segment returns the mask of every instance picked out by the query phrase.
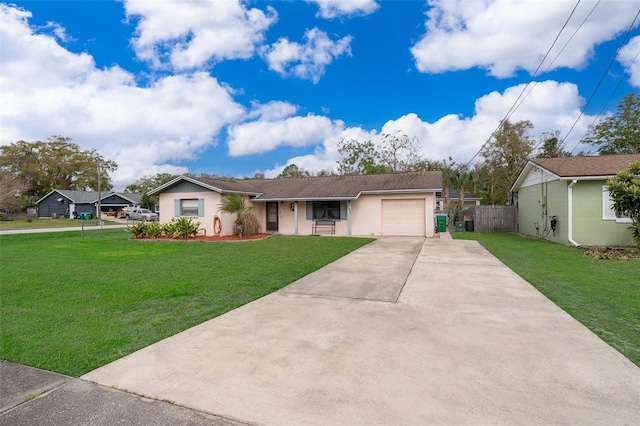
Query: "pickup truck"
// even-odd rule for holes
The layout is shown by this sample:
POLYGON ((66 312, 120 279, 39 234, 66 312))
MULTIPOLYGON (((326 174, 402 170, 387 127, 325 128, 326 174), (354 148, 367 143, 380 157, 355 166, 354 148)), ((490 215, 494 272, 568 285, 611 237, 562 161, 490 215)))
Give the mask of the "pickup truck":
POLYGON ((126 207, 121 214, 121 218, 137 220, 146 221, 158 221, 158 215, 150 210, 136 207, 126 207))

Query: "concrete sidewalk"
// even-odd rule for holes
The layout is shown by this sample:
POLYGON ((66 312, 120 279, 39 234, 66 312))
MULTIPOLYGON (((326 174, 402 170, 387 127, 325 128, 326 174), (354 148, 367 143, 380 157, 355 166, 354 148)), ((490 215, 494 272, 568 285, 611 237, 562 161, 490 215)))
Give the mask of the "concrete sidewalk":
POLYGON ((255 424, 355 425, 478 424, 640 424, 640 369, 544 297, 475 242, 447 239, 382 238, 284 289, 144 349, 87 374, 82 379, 232 419, 255 424))
MULTIPOLYGON (((8 230, 4 230, 0 231, 0 236, 3 235, 27 234, 38 233, 68 232, 73 231, 82 232, 82 227, 65 227, 61 228, 48 228, 28 229, 8 230)), ((85 226, 83 231, 88 231, 116 229, 122 229, 127 228, 127 225, 106 225, 101 227, 99 226, 85 226)))
POLYGON ((182 425, 205 426, 240 426, 240 423, 177 406, 167 402, 154 400, 62 375, 0 360, 0 425, 23 426, 76 425, 111 426, 116 424, 127 425, 150 425, 167 426, 182 425))

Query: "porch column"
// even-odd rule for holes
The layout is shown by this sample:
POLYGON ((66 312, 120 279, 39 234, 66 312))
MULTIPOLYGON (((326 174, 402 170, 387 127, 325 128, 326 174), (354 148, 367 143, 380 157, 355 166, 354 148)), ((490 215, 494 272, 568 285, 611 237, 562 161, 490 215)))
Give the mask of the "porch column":
POLYGON ((296 201, 294 201, 294 235, 298 235, 298 202, 296 201))
POLYGON ((352 234, 352 229, 351 224, 352 226, 351 215, 351 200, 347 200, 347 214, 348 232, 348 236, 351 236, 352 234))

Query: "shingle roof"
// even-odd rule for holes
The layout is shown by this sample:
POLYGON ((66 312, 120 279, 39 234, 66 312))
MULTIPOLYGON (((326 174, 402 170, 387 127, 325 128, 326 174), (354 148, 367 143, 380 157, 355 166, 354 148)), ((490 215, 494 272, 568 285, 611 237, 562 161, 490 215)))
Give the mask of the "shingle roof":
POLYGON ((442 190, 442 174, 438 171, 370 175, 336 176, 330 176, 276 179, 218 179, 190 178, 211 187, 218 189, 223 192, 243 192, 257 195, 256 201, 292 199, 356 199, 361 193, 390 192, 430 192, 442 190))
POLYGON ((640 161, 640 154, 625 154, 621 155, 585 156, 563 158, 536 158, 529 161, 561 177, 577 177, 612 176, 621 170, 627 169, 630 163, 640 161))
MULTIPOLYGON (((76 204, 85 204, 96 203, 98 200, 98 192, 93 191, 64 190, 58 189, 53 191, 57 192, 70 200, 76 204)), ((142 197, 141 194, 135 193, 124 193, 105 191, 100 193, 100 197, 103 199, 112 195, 116 195, 129 200, 137 204, 140 203, 142 197)), ((47 196, 36 202, 38 203, 47 196)))

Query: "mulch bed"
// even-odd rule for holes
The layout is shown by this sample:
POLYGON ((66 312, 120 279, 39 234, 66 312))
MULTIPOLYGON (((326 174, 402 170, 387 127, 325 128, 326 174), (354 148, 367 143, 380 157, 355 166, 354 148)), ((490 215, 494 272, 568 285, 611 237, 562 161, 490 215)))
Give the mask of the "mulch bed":
POLYGON ((636 248, 624 247, 590 247, 585 251, 585 255, 587 255, 597 259, 612 259, 625 260, 640 259, 640 249, 636 248))
POLYGON ((249 236, 244 236, 243 235, 241 239, 238 235, 216 236, 199 236, 186 239, 177 239, 166 236, 159 237, 154 239, 145 239, 148 240, 155 240, 178 241, 201 241, 212 242, 235 241, 242 241, 257 240, 267 238, 272 236, 273 234, 262 233, 249 236))

